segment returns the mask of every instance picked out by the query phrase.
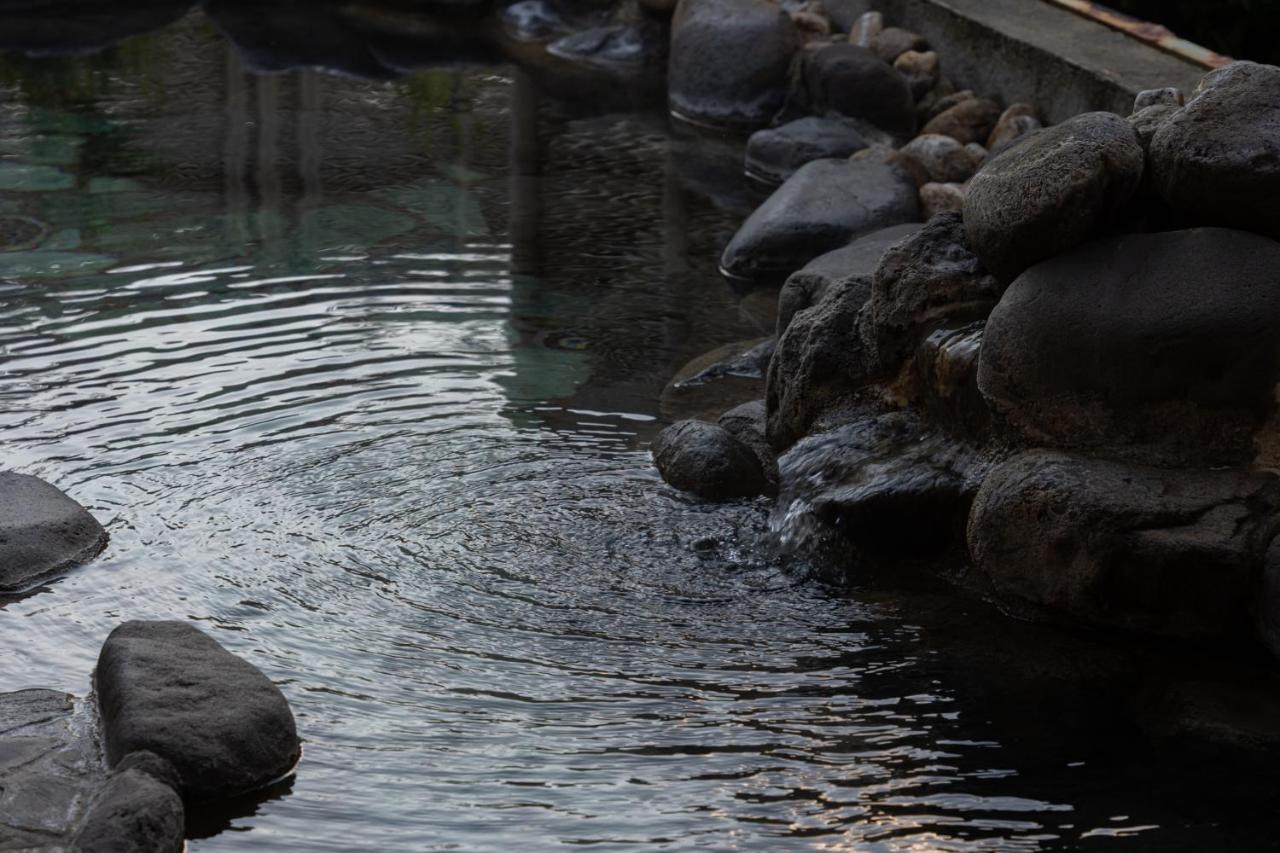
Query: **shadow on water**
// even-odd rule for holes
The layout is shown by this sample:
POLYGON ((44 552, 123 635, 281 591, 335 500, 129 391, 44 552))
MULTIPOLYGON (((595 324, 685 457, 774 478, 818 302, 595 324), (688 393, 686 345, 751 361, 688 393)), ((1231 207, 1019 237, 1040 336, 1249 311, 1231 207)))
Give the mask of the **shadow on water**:
POLYGON ((493 32, 467 23, 462 66, 422 68, 451 32, 365 4, 305 6, 308 38, 299 38, 302 4, 258 5, 262 28, 245 28, 244 5, 210 4, 208 14, 156 2, 84 25, 14 27, 13 4, 0 4, 0 34, 21 51, 0 58, 0 432, 8 466, 58 482, 108 523, 113 543, 100 561, 0 607, 0 691, 45 685, 84 694, 101 639, 123 618, 189 618, 262 667, 290 697, 307 747, 296 777, 264 797, 191 812, 191 850, 544 849, 579 843, 614 849, 1054 849, 1130 842, 1141 850, 1273 847, 1278 788, 1266 760, 1243 749, 1207 753, 1146 722, 1169 684, 1213 682, 1221 666, 1192 648, 1166 652, 1012 622, 932 581, 832 590, 769 545, 766 504, 703 505, 663 487, 644 451, 663 418, 659 392, 679 366, 705 349, 762 336, 770 327, 718 278, 714 260, 752 202, 732 146, 671 133, 664 117, 621 88, 625 111, 545 85, 554 65, 489 63, 478 42, 512 52, 493 32), (165 29, 105 47, 100 43, 169 22, 165 29), (423 51, 405 58, 406 32, 423 51))

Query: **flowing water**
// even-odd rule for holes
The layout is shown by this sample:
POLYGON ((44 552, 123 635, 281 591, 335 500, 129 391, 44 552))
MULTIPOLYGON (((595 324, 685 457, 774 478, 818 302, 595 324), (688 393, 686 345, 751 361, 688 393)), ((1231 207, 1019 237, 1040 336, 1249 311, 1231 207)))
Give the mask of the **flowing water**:
POLYGON ((112 542, 102 559, 32 593, 0 603, 0 691, 40 685, 87 695, 97 649, 112 627, 127 618, 191 619, 274 678, 294 706, 306 750, 295 779, 228 809, 193 811, 191 850, 542 850, 577 844, 604 849, 1032 849, 1129 840, 1201 850, 1207 838, 1261 842, 1275 804, 1274 785, 1238 784, 1231 767, 1144 746, 1101 696, 1026 672, 1097 648, 1004 621, 986 608, 931 589, 892 593, 829 590, 769 547, 764 503, 709 507, 665 488, 649 465, 646 442, 665 420, 661 387, 688 357, 768 327, 715 274, 715 256, 742 217, 694 191, 700 176, 660 113, 573 114, 510 67, 424 71, 386 83, 309 70, 258 77, 200 16, 91 59, 5 58, 0 70, 0 425, 6 466, 54 481, 108 524, 112 542))

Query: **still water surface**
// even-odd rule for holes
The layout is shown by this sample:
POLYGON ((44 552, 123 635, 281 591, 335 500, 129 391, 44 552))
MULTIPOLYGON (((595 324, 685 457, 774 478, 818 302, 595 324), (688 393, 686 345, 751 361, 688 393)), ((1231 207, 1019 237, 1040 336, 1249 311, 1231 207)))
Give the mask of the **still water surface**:
POLYGON ((763 503, 711 508, 669 490, 652 472, 645 446, 665 417, 658 396, 666 379, 690 356, 768 327, 716 277, 714 258, 742 215, 695 192, 662 115, 572 115, 511 68, 429 71, 386 84, 310 71, 256 77, 201 17, 93 59, 5 59, 0 109, 0 422, 5 466, 51 479, 107 522, 113 542, 102 560, 28 596, 0 603, 0 690, 54 686, 84 696, 102 638, 124 618, 189 618, 264 669, 287 693, 306 743, 297 777, 267 797, 195 819, 192 851, 605 849, 1033 849, 1135 840, 1194 850, 1233 831, 1261 844, 1264 814, 1219 820, 1236 791, 1212 763, 1168 764, 1076 693, 1018 681, 1002 654, 1036 643, 1048 660, 1077 653, 1034 630, 1005 625, 990 610, 931 593, 837 593, 771 552, 763 503))

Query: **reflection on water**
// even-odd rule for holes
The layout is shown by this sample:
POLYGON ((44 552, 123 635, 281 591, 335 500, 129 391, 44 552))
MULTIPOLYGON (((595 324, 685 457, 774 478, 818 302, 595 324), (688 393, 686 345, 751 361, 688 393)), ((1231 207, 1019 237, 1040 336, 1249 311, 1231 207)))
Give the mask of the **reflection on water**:
MULTIPOLYGON (((1108 704, 1124 655, 996 621, 985 608, 930 593, 838 596, 769 552, 766 505, 700 506, 658 482, 643 449, 659 421, 658 391, 680 363, 701 350, 761 334, 714 273, 714 257, 739 219, 691 191, 660 116, 570 114, 510 68, 425 73, 383 84, 311 71, 254 77, 201 17, 91 60, 6 60, 0 120, 0 426, 7 465, 58 482, 109 524, 113 543, 103 559, 27 597, 0 604, 0 691, 43 685, 84 694, 100 641, 123 618, 194 619, 280 682, 295 709, 307 749, 297 778, 264 798, 193 816, 193 850, 536 849, 587 843, 607 849, 1036 849, 1093 838, 1223 839, 1222 801, 1245 796, 1194 755, 1184 767, 1138 745, 1108 704), (1057 676, 1062 661, 1089 655, 1082 682, 1057 676)), ((1252 842, 1261 816, 1230 829, 1252 842)))

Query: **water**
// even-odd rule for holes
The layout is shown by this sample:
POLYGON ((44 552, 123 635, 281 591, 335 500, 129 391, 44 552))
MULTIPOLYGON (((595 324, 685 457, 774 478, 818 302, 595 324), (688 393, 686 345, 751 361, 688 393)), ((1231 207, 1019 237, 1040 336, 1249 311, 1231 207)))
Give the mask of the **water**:
POLYGON ((10 55, 0 66, 0 235, 0 426, 6 466, 45 477, 72 493, 108 525, 113 540, 102 560, 0 607, 0 692, 41 685, 85 695, 100 642, 124 618, 188 618, 261 667, 289 696, 306 748, 295 779, 255 799, 191 813, 192 851, 353 850, 745 849, 1022 850, 1133 841, 1163 849, 1270 846, 1277 788, 1230 758, 1148 742, 1119 706, 1150 660, 1134 650, 1007 622, 984 606, 928 584, 835 591, 770 546, 766 503, 708 507, 665 488, 649 465, 646 442, 672 413, 659 400, 663 384, 687 358, 726 342, 758 337, 769 324, 715 275, 715 257, 742 217, 731 192, 714 204, 696 190, 704 178, 658 112, 575 115, 509 66, 424 72, 380 83, 312 71, 255 77, 203 18, 196 15, 95 58, 34 60, 10 55))

